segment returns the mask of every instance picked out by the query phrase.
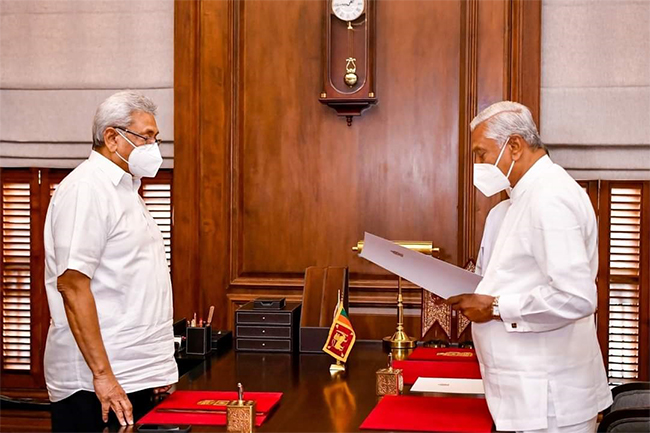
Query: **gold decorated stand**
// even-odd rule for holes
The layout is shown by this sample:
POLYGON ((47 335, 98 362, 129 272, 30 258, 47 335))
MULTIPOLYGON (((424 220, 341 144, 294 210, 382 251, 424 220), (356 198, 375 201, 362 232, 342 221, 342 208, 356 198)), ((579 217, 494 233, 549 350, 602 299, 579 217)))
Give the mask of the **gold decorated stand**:
POLYGON ((411 349, 416 347, 417 340, 408 336, 404 330, 404 318, 402 288, 402 278, 398 276, 398 288, 397 311, 397 325, 396 332, 391 336, 384 337, 383 341, 390 346, 391 349, 411 349))

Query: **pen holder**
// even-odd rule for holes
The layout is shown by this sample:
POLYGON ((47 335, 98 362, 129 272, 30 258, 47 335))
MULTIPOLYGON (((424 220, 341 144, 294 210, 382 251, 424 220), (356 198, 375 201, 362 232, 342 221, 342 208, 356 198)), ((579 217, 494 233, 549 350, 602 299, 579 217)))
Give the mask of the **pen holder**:
POLYGON ((245 433, 252 432, 255 426, 256 404, 254 400, 233 400, 226 406, 227 424, 227 431, 232 432, 241 432, 245 433))
POLYGON ((395 369, 391 367, 381 369, 376 372, 376 393, 378 396, 389 395, 400 395, 403 389, 403 377, 401 369, 395 369))
POLYGON ((210 353, 212 344, 212 334, 211 325, 206 327, 188 327, 186 331, 186 354, 191 355, 205 355, 210 353))

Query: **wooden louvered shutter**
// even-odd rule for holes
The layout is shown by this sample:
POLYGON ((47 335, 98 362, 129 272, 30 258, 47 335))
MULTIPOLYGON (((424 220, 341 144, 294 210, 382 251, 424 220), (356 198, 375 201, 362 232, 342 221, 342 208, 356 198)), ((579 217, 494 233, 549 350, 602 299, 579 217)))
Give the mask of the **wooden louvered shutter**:
POLYGON ((607 366, 608 374, 611 379, 648 379, 648 297, 650 250, 650 214, 648 182, 612 182, 602 181, 601 185, 600 216, 600 235, 599 310, 599 335, 607 366))
POLYGON ((143 181, 140 192, 149 212, 157 223, 161 231, 164 241, 167 260, 168 264, 171 270, 171 241, 172 219, 172 198, 171 194, 172 188, 172 170, 161 170, 155 178, 143 178, 143 181))
POLYGON ((1 368, 1 381, 3 393, 8 393, 11 388, 24 389, 44 388, 43 357, 46 336, 49 325, 49 311, 45 292, 44 277, 45 260, 43 238, 44 221, 50 198, 55 186, 68 172, 67 170, 31 169, 4 169, 0 174, 2 201, 0 212, 2 223, 2 246, 0 259, 2 280, 0 309, 2 317, 0 339, 2 347, 1 368))
POLYGON ((31 248, 31 184, 29 179, 21 180, 17 179, 2 182, 2 332, 2 371, 30 371, 31 365, 31 248))

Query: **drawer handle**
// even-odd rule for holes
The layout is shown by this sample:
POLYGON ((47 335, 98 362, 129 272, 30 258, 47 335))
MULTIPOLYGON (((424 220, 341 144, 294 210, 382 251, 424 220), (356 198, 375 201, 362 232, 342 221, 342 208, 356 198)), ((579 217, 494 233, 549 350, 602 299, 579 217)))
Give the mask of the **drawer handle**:
POLYGON ((265 334, 265 330, 262 330, 262 334, 265 334))
POLYGON ((262 316, 262 320, 265 320, 265 316, 262 316))
POLYGON ((265 343, 262 343, 262 346, 265 347, 265 343))

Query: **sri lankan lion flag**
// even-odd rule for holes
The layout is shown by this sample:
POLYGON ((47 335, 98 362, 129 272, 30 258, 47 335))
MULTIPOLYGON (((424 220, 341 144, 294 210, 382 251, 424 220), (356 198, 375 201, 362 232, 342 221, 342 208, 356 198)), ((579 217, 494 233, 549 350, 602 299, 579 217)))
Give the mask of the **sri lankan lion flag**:
POLYGON ((343 303, 339 301, 339 305, 335 314, 334 319, 327 339, 323 351, 329 354, 336 359, 345 363, 356 340, 356 336, 348 316, 343 307, 343 303))

